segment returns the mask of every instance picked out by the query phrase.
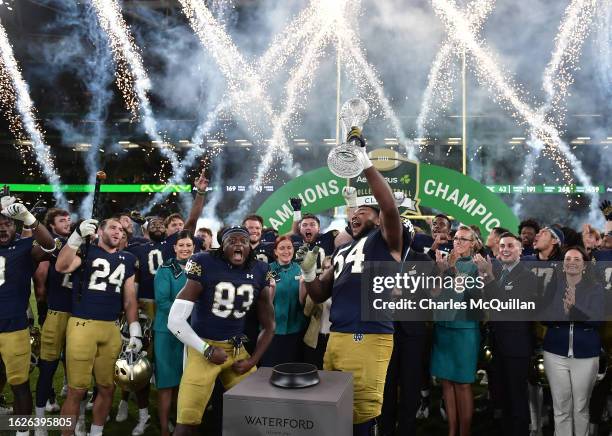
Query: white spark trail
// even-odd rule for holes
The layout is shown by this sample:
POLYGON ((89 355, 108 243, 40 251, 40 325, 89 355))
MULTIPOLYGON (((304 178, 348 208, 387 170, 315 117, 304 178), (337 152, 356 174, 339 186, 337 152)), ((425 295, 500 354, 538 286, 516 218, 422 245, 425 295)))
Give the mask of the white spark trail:
MULTIPOLYGON (((313 14, 316 2, 313 0, 286 28, 281 34, 275 37, 267 50, 261 57, 257 65, 257 72, 263 88, 267 86, 277 72, 285 65, 301 44, 308 42, 310 37, 316 30, 316 21, 313 14)), ((173 176, 169 183, 181 183, 187 171, 192 167, 195 162, 207 149, 203 145, 204 138, 210 133, 217 123, 218 116, 222 113, 232 111, 231 96, 226 94, 214 110, 208 114, 205 120, 198 125, 191 140, 193 145, 181 163, 181 167, 173 176)), ((154 205, 164 199, 170 193, 166 192, 157 192, 145 209, 145 212, 151 210, 154 205)), ((235 115, 240 116, 240 112, 235 115)))
MULTIPOLYGON (((252 186, 261 186, 275 158, 275 151, 288 150, 288 146, 284 132, 290 122, 292 117, 305 94, 312 86, 314 74, 324 53, 325 46, 330 35, 329 27, 322 23, 320 30, 316 36, 310 43, 310 47, 301 59, 299 64, 294 70, 286 88, 286 98, 283 112, 274 120, 272 141, 257 170, 252 186)), ((246 214, 254 196, 259 192, 255 189, 250 189, 240 201, 238 206, 228 219, 231 224, 246 214)), ((285 171, 290 174, 290 170, 285 163, 285 171)))
MULTIPOLYGON (((148 97, 148 93, 151 88, 151 83, 144 67, 142 59, 134 43, 129 29, 122 16, 120 7, 116 0, 91 0, 92 4, 96 10, 100 26, 108 35, 116 65, 116 72, 117 84, 123 95, 129 109, 136 118, 140 114, 145 132, 153 141, 160 143, 164 142, 157 129, 157 124, 148 97)), ((158 150, 170 163, 174 174, 178 170, 179 164, 177 156, 170 148, 162 145, 158 150)))
MULTIPOLYGON (((461 11, 445 0, 432 0, 434 10, 445 26, 449 35, 468 50, 476 61, 476 69, 477 77, 491 89, 497 91, 497 98, 510 104, 515 111, 512 116, 521 118, 530 125, 533 130, 545 145, 545 150, 557 164, 567 179, 571 178, 571 168, 582 185, 592 186, 591 180, 584 170, 581 163, 573 154, 567 145, 562 141, 556 128, 547 122, 542 115, 533 110, 524 102, 520 98, 517 93, 507 82, 503 74, 483 47, 475 40, 474 35, 470 33, 468 23, 461 11)), ((595 194, 593 199, 599 196, 595 194)))
MULTIPOLYGON (((33 103, 30 96, 28 86, 23 78, 4 28, 0 22, 0 55, 3 69, 10 78, 13 90, 14 104, 20 116, 20 120, 24 130, 31 140, 35 157, 46 178, 53 187, 53 193, 57 206, 68 210, 68 203, 64 194, 59 188, 61 184, 61 178, 56 171, 51 152, 49 146, 45 144, 42 132, 40 130, 35 116, 33 103)), ((6 93, 1 98, 8 97, 6 93)))
MULTIPOLYGON (((447 36, 436 56, 431 66, 428 76, 428 80, 426 88, 424 92, 419 114, 416 121, 416 136, 419 138, 424 138, 428 135, 425 126, 429 118, 433 105, 434 99, 436 102, 436 110, 439 111, 447 107, 449 103, 453 100, 454 92, 452 86, 456 79, 456 69, 451 67, 451 61, 457 58, 459 49, 457 45, 451 38, 447 36)), ((478 34, 483 24, 494 8, 495 0, 473 0, 467 6, 467 18, 469 22, 471 33, 475 35, 478 34)))
MULTIPOLYGON (((572 71, 576 69, 583 44, 590 30, 596 8, 597 0, 573 0, 566 9, 556 37, 553 53, 543 75, 543 89, 545 93, 545 100, 538 110, 538 114, 546 118, 552 118, 551 112, 555 115, 555 119, 549 121, 555 123, 558 129, 563 124, 565 115, 565 108, 561 107, 567 97, 570 87, 573 82, 572 71)), ((532 129, 527 144, 533 149, 527 156, 522 177, 528 184, 533 179, 536 163, 539 158, 544 145, 532 129)), ((599 215, 596 207, 591 209, 589 220, 594 221, 599 215)), ((521 201, 516 201, 514 210, 517 215, 521 213, 521 201)), ((593 206, 598 204, 598 194, 592 197, 593 206)))

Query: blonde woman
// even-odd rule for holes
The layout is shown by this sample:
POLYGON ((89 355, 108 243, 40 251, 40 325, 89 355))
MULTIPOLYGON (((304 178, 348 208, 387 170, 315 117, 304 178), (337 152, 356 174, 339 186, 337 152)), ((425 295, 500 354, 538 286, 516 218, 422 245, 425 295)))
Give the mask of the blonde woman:
MULTIPOLYGON (((431 374, 441 382, 449 427, 448 432, 449 436, 461 435, 466 436, 470 434, 473 411, 473 397, 471 385, 475 379, 480 341, 479 321, 463 320, 455 321, 436 321, 434 327, 433 344, 431 362, 431 374)), ((467 226, 460 226, 456 232, 453 241, 453 251, 445 258, 441 252, 436 251, 436 261, 438 268, 447 275, 458 277, 465 276, 478 277, 478 270, 473 258, 477 243, 475 232, 467 226)), ((461 292, 456 288, 457 293, 452 296, 454 300, 461 299, 466 302, 470 297, 470 290, 465 289, 461 292)))

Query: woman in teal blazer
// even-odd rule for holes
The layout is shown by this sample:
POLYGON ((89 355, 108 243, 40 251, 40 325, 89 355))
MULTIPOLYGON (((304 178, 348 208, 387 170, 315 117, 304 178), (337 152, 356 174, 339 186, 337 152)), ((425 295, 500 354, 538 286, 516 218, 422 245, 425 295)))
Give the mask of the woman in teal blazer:
MULTIPOLYGON (((448 420, 449 428, 449 435, 459 434, 463 436, 470 434, 473 411, 473 397, 471 385, 475 379, 480 342, 479 321, 465 319, 465 311, 459 313, 455 321, 436 321, 434 325, 433 343, 431 361, 431 375, 435 377, 441 382, 448 420)), ((478 269, 472 258, 477 242, 475 232, 467 226, 460 226, 456 232, 453 241, 454 248, 447 258, 443 258, 440 252, 436 252, 436 262, 440 270, 453 277, 457 280, 460 276, 478 278, 478 269)), ((470 298, 477 297, 478 289, 475 285, 473 289, 455 289, 446 291, 446 295, 451 295, 453 300, 469 302, 470 298)))
POLYGON ((185 265, 194 250, 194 243, 191 234, 187 231, 180 231, 174 247, 176 257, 168 260, 159 268, 155 276, 154 282, 156 313, 153 329, 155 333, 154 347, 155 365, 155 379, 158 392, 158 409, 162 436, 170 436, 168 428, 169 416, 172 400, 178 391, 183 369, 183 344, 166 328, 170 309, 177 295, 185 284, 187 279, 184 270, 185 265))

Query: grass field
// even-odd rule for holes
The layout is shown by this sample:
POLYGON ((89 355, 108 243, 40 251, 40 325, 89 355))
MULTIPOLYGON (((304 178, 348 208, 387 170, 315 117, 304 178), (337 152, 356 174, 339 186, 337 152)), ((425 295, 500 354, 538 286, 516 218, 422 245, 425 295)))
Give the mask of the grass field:
MULTIPOLYGON (((418 434, 425 436, 442 436, 447 434, 447 427, 439 412, 440 394, 440 388, 435 388, 432 393, 431 410, 429 418, 418 423, 418 434)), ((138 411, 135 402, 130 399, 129 406, 129 415, 127 421, 120 423, 114 421, 120 399, 119 391, 116 391, 111 412, 111 420, 105 425, 104 434, 120 436, 128 436, 137 423, 138 411)), ((473 436, 501 434, 503 430, 497 425, 493 424, 491 417, 487 415, 476 413, 473 420, 473 436)), ((150 424, 145 433, 147 435, 155 436, 160 434, 157 410, 157 390, 151 389, 149 411, 151 415, 150 424)), ((204 417, 204 421, 198 434, 207 435, 217 435, 221 434, 212 412, 208 410, 204 417)), ((54 388, 59 397, 62 388, 64 371, 60 364, 54 379, 54 388)), ((35 388, 38 377, 38 370, 36 369, 30 374, 30 384, 33 395, 35 395, 35 388)), ((474 384, 474 394, 477 396, 485 393, 486 387, 474 384)), ((8 386, 3 390, 8 403, 12 405, 12 392, 8 386)), ((551 426, 544 428, 544 436, 553 435, 551 426)), ((87 412, 86 417, 89 429, 91 421, 91 412, 87 412)), ((32 308, 36 313, 36 306, 33 296, 31 300, 32 308)), ((60 431, 50 431, 49 435, 57 435, 60 431)), ((10 434, 14 435, 14 433, 0 431, 0 435, 10 434)), ((58 398, 61 404, 63 398, 58 398)), ((475 406, 478 407, 478 399, 475 406)), ((37 319, 37 313, 34 318, 37 319)))

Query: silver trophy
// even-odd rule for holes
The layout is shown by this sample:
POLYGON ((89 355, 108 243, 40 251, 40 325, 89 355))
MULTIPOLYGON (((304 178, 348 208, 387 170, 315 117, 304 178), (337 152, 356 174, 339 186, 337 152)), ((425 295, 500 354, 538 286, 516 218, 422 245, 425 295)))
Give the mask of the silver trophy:
MULTIPOLYGON (((329 154, 327 163, 330 170, 334 175, 344 178, 353 178, 359 175, 363 170, 362 164, 357 155, 360 145, 356 139, 349 142, 344 142, 340 145, 333 148, 329 154)), ((365 100, 358 98, 354 98, 345 102, 340 113, 340 119, 342 123, 343 133, 343 138, 346 138, 351 128, 357 127, 361 130, 369 115, 369 107, 365 100)))

